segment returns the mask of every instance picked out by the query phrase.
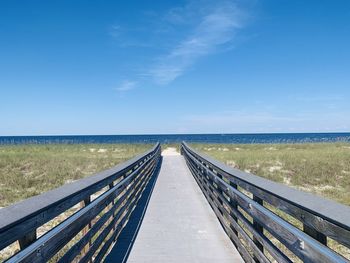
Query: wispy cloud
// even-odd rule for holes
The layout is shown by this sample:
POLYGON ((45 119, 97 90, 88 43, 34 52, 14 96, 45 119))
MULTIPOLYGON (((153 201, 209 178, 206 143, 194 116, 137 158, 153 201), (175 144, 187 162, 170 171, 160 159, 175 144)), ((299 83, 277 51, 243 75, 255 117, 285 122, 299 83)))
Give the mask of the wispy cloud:
POLYGON ((196 17, 197 23, 190 34, 183 39, 165 55, 157 57, 154 66, 149 70, 148 74, 153 78, 156 83, 163 85, 168 84, 184 73, 201 58, 217 51, 226 44, 232 43, 238 30, 243 27, 245 15, 243 11, 232 1, 227 2, 217 1, 215 5, 211 5, 199 8, 197 12, 193 10, 195 7, 184 9, 175 9, 167 14, 167 18, 174 23, 184 23, 190 17, 196 17))
POLYGON ((120 85, 115 89, 120 92, 125 92, 133 89, 137 86, 137 82, 128 80, 123 80, 125 81, 122 81, 120 85))
POLYGON ((136 48, 147 48, 152 49, 148 58, 149 62, 146 68, 140 71, 138 75, 133 78, 139 81, 150 80, 159 85, 166 85, 170 83, 180 76, 184 74, 202 58, 214 53, 228 50, 236 40, 237 32, 245 26, 247 20, 248 14, 247 8, 242 8, 241 0, 190 0, 183 6, 176 6, 161 13, 152 12, 144 17, 145 23, 141 25, 134 25, 128 28, 122 25, 118 24, 113 25, 110 29, 110 35, 114 37, 121 47, 136 48))

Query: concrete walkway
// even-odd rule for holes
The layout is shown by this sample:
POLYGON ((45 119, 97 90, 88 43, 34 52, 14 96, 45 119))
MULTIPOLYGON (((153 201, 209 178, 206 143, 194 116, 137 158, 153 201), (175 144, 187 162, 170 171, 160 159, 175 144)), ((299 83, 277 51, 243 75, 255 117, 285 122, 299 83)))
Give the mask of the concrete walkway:
POLYGON ((170 150, 163 151, 163 163, 145 215, 128 259, 129 263, 167 262, 243 262, 239 254, 225 233, 214 213, 186 165, 185 161, 182 156, 176 153, 174 149, 170 150))

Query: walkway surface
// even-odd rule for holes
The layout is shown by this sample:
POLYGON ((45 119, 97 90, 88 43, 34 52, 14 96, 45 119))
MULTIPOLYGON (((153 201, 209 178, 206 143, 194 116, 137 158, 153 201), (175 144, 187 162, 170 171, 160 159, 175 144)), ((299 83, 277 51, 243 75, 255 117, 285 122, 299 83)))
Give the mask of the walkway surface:
POLYGON ((214 213, 186 165, 184 158, 173 149, 166 149, 163 153, 163 163, 143 220, 134 244, 129 255, 128 262, 133 263, 162 262, 243 262, 239 254, 222 228, 214 213))

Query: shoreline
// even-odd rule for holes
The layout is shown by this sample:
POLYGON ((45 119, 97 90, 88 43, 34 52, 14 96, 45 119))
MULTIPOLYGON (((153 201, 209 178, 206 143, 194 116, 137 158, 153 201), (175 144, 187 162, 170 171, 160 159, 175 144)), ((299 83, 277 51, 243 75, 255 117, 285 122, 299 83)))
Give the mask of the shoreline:
POLYGON ((278 133, 244 134, 186 134, 134 135, 69 135, 31 136, 0 136, 0 145, 34 144, 79 144, 83 143, 104 144, 135 143, 141 144, 146 143, 154 143, 158 142, 163 143, 180 143, 183 141, 190 143, 240 143, 244 144, 267 143, 311 143, 334 142, 350 142, 350 132, 346 133, 278 133))

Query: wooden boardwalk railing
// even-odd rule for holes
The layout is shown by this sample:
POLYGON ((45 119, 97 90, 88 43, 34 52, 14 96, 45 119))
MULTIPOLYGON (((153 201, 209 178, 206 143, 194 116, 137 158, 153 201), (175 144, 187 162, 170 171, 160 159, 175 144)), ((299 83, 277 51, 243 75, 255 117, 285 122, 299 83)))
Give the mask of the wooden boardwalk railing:
POLYGON ((63 252, 54 261, 63 262, 82 262, 101 261, 112 244, 117 238, 137 203, 150 178, 154 175, 160 162, 160 146, 158 143, 149 151, 109 170, 100 173, 28 199, 6 208, 0 209, 0 250, 7 247, 14 242, 19 241, 20 251, 6 262, 47 262, 59 252, 63 252), (83 203, 83 207, 51 230, 37 239, 37 229, 79 203, 83 203), (73 244, 65 246, 73 240, 73 244), (93 195, 99 195, 93 200, 93 195), (65 251, 60 250, 66 246, 65 251))
POLYGON ((336 252, 341 250, 350 251, 350 207, 303 192, 288 187, 229 167, 189 147, 186 143, 182 143, 181 151, 192 173, 225 230, 239 251, 246 262, 295 262, 298 258, 304 262, 349 262, 346 258, 336 252))

